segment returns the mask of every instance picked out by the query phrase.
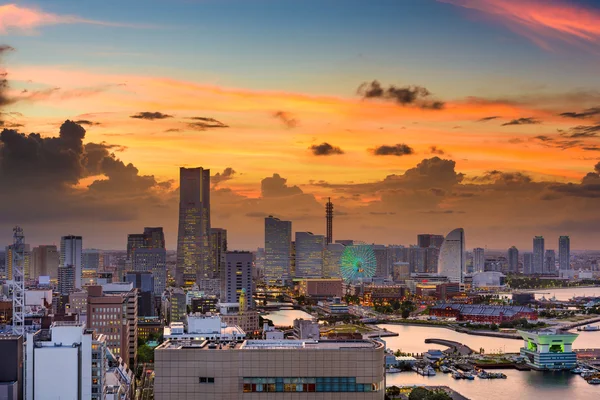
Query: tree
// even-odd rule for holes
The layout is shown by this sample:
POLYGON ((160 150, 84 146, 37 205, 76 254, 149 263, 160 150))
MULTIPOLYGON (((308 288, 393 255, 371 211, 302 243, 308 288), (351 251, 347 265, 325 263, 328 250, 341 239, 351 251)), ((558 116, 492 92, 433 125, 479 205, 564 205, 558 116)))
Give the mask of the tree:
POLYGON ((154 361, 154 350, 149 346, 144 344, 144 345, 138 347, 138 353, 137 351, 138 358, 138 362, 141 363, 150 363, 154 361))
POLYGON ((408 318, 410 315, 410 311, 407 309, 403 309, 401 313, 401 317, 404 319, 408 318))
POLYGON ((490 327, 491 330, 493 331, 497 331, 498 329, 498 325, 497 325, 494 323, 492 323, 490 327))
POLYGON ((408 400, 426 400, 428 395, 430 394, 430 391, 422 387, 417 387, 412 390, 408 398, 408 400))
POLYGON ((427 400, 452 400, 452 397, 448 395, 445 391, 441 390, 437 390, 433 392, 428 393, 430 394, 424 399, 427 400))

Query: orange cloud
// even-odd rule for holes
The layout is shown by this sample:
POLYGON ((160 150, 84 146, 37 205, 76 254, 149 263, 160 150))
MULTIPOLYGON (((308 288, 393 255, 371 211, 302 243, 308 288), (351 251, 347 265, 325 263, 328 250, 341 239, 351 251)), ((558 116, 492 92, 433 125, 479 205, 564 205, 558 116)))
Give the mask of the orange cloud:
POLYGON ((107 26, 136 27, 141 27, 141 25, 124 24, 115 22, 101 21, 83 18, 78 16, 70 15, 59 15, 47 12, 34 8, 28 8, 13 3, 0 6, 0 33, 5 33, 11 30, 18 30, 30 32, 39 27, 47 25, 68 24, 87 24, 107 26))
POLYGON ((529 0, 438 0, 438 1, 469 9, 476 10, 488 14, 504 23, 512 30, 526 37, 541 47, 548 50, 552 50, 552 42, 557 40, 584 47, 590 50, 596 50, 600 42, 600 13, 566 1, 529 0))

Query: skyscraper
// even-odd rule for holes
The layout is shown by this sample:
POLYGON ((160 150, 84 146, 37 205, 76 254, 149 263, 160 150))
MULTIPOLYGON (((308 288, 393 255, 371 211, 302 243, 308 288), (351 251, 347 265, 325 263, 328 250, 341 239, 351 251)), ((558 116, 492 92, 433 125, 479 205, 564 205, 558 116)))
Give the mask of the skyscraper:
POLYGON ((103 267, 104 257, 102 251, 97 249, 84 249, 82 253, 82 261, 83 269, 86 270, 100 271, 103 267))
POLYGON ((384 245, 373 244, 371 247, 375 255, 376 262, 376 266, 375 277, 384 278, 388 278, 391 274, 391 266, 389 265, 388 248, 384 245))
POLYGON ((484 272, 485 268, 485 250, 482 248, 475 248, 473 252, 473 264, 474 272, 476 273, 480 272, 484 272))
POLYGON ((523 272, 525 275, 529 275, 534 274, 533 259, 533 253, 528 252, 523 254, 523 272))
POLYGON ((542 274, 544 271, 544 256, 545 252, 544 243, 544 236, 535 236, 533 240, 533 273, 538 274, 542 274))
POLYGON ((322 235, 316 235, 310 232, 296 232, 295 239, 295 277, 300 278, 319 278, 323 276, 323 261, 325 242, 325 237, 322 235))
POLYGON ((326 244, 329 244, 333 242, 333 203, 331 203, 331 199, 329 197, 326 206, 326 244))
POLYGON ((144 244, 146 248, 159 248, 166 249, 164 232, 162 227, 145 227, 143 235, 144 239, 144 244))
POLYGON ((186 273, 195 272, 198 278, 208 278, 210 273, 210 248, 209 244, 210 236, 210 170, 201 168, 182 168, 180 170, 180 194, 179 217, 177 248, 177 267, 182 268, 186 273))
POLYGON ((210 230, 211 262, 212 269, 210 278, 221 278, 221 273, 225 265, 226 260, 227 244, 227 230, 220 228, 211 228, 210 230))
POLYGON ((75 281, 74 280, 75 289, 81 289, 82 285, 82 237, 80 236, 68 235, 61 238, 60 253, 60 266, 66 267, 70 265, 74 267, 75 281))
POLYGON ((290 277, 292 245, 292 225, 291 221, 283 221, 270 215, 265 220, 265 258, 264 277, 266 282, 284 284, 290 277))
POLYGON ((570 270, 570 236, 559 236, 559 266, 560 270, 570 270))
POLYGON ((465 240, 464 229, 459 228, 452 231, 446 236, 441 248, 438 267, 438 273, 443 276, 445 276, 452 282, 461 282, 462 284, 466 266, 465 240))
POLYGON ((144 227, 144 234, 132 234, 128 235, 127 249, 128 247, 129 270, 136 272, 152 272, 153 276, 154 290, 155 295, 161 295, 166 286, 166 254, 164 233, 162 227, 144 227))
POLYGON ((517 273, 519 269, 518 270, 519 260, 519 253, 518 249, 514 246, 512 246, 508 251, 508 271, 511 273, 517 273))
MULTIPOLYGON (((226 252, 226 265, 223 272, 223 277, 221 281, 222 288, 221 293, 221 301, 224 303, 235 303, 239 302, 243 288, 246 294, 246 300, 251 302, 253 294, 252 269, 253 263, 253 254, 250 252, 236 252, 226 252)), ((251 309, 251 304, 249 304, 251 309)))
POLYGON ((40 246, 33 248, 30 265, 30 273, 34 279, 40 276, 50 276, 51 279, 58 279, 58 269, 60 262, 60 256, 57 247, 54 245, 40 245, 40 246))
POLYGON ((346 246, 342 244, 338 243, 331 243, 327 244, 324 252, 323 271, 323 276, 326 278, 339 278, 341 275, 341 257, 344 250, 346 246))
POLYGON ((61 265, 58 269, 58 291, 61 295, 66 296, 74 292, 75 290, 76 272, 76 268, 71 265, 67 265, 63 266, 61 265))
MULTIPOLYGON (((13 245, 8 245, 5 250, 5 267, 6 279, 11 280, 13 279, 13 245)), ((24 244, 23 247, 24 254, 23 265, 23 269, 24 279, 30 279, 31 253, 29 244, 24 244)))
POLYGON ((428 234, 418 234, 417 237, 417 243, 418 247, 424 248, 431 247, 436 247, 440 248, 444 240, 444 235, 428 234))
POLYGON ((556 255, 554 250, 553 249, 549 249, 545 251, 544 269, 544 273, 554 273, 556 269, 556 255))

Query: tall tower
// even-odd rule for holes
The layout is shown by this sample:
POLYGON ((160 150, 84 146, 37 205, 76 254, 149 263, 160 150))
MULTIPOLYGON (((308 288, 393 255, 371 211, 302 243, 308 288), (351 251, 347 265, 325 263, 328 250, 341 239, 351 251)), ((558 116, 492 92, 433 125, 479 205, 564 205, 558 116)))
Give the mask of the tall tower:
POLYGON ((326 205, 326 244, 331 244, 333 241, 333 203, 332 203, 330 198, 328 198, 328 201, 326 205))
POLYGON ((210 271, 210 215, 210 170, 201 168, 182 168, 180 170, 180 195, 179 218, 177 249, 177 266, 187 272, 196 272, 198 278, 206 277, 210 271))
POLYGON ((75 275, 75 289, 82 289, 82 237, 80 236, 69 235, 61 237, 60 260, 60 266, 62 267, 73 266, 75 275))
POLYGON ((272 216, 265 217, 265 258, 264 275, 265 281, 271 284, 284 284, 290 277, 291 272, 292 250, 292 225, 291 221, 283 221, 272 216))
POLYGON ((12 271, 13 293, 12 297, 13 309, 13 316, 12 333, 15 335, 24 335, 24 295, 25 291, 24 286, 24 265, 25 253, 24 235, 23 230, 17 225, 13 230, 14 233, 13 238, 12 265, 12 271))
POLYGON ((560 270, 570 270, 570 236, 559 236, 559 266, 560 270))
POLYGON ((544 274, 544 257, 545 253, 544 236, 535 236, 533 240, 533 269, 532 273, 539 274, 544 274))

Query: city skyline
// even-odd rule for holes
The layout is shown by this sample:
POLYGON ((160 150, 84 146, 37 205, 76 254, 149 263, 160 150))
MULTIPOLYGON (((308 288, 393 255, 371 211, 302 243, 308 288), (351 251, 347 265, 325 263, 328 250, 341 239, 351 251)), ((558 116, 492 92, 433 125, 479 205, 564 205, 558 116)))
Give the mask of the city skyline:
POLYGON ((31 244, 58 244, 59 236, 71 232, 84 236, 89 247, 120 250, 127 234, 140 226, 163 226, 169 250, 176 247, 179 190, 177 168, 200 166, 211 170, 211 224, 227 230, 231 248, 254 249, 262 243, 264 217, 271 215, 293 222, 296 231, 327 235, 323 210, 329 198, 335 206, 334 237, 384 244, 412 244, 417 232, 447 233, 460 225, 470 237, 468 247, 528 249, 532 236, 570 236, 574 250, 598 249, 594 234, 600 220, 596 208, 600 178, 599 146, 600 98, 594 76, 598 58, 600 7, 592 1, 529 1, 516 4, 506 0, 469 0, 385 1, 365 13, 359 0, 346 1, 343 9, 333 1, 320 2, 320 16, 311 12, 317 2, 278 1, 265 16, 247 1, 231 0, 225 5, 209 0, 202 2, 174 2, 166 13, 163 4, 119 14, 109 7, 63 1, 0 5, 0 68, 7 76, 0 88, 1 151, 0 180, 13 189, 0 195, 0 204, 12 210, 4 219, 0 240, 10 244, 10 227, 17 224, 26 229, 31 244), (226 31, 217 23, 225 16, 238 22, 226 31), (109 34, 124 38, 109 46, 98 40, 109 34), (281 24, 289 14, 298 15, 297 24, 281 24), (309 18, 312 35, 301 34, 309 18), (196 26, 194 18, 201 18, 205 25, 196 26), (360 20, 365 29, 353 29, 360 20), (203 52, 189 51, 203 45, 203 52), (228 12, 233 5, 239 13, 228 12))

